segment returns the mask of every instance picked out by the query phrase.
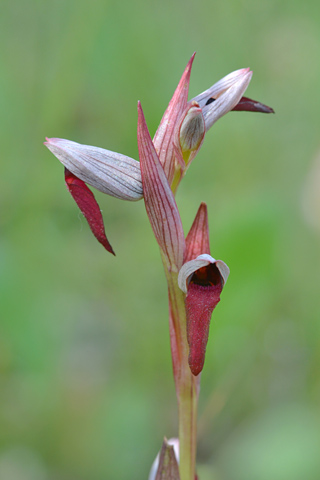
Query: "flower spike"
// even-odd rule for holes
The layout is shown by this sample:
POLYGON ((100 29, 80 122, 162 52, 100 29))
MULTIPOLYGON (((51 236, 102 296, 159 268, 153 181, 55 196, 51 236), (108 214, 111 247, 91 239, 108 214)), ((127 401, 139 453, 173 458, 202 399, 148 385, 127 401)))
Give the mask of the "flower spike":
POLYGON ((201 204, 188 234, 185 240, 180 216, 175 199, 175 193, 188 168, 201 147, 208 129, 220 118, 231 110, 273 113, 272 109, 261 103, 243 96, 253 75, 249 68, 234 71, 188 102, 188 92, 194 54, 186 67, 152 141, 148 129, 140 102, 138 102, 138 116, 137 137, 140 162, 115 152, 58 138, 47 139, 46 146, 65 166, 65 179, 68 190, 88 222, 95 237, 110 253, 115 254, 105 234, 101 212, 94 196, 86 184, 91 185, 102 192, 120 199, 135 201, 143 197, 149 221, 159 247, 168 287, 170 341, 174 379, 178 403, 179 425, 179 439, 164 440, 162 448, 151 468, 148 480, 198 480, 196 473, 196 452, 197 410, 200 382, 200 374, 203 369, 212 313, 220 300, 221 293, 228 279, 229 269, 225 263, 212 257, 210 251, 207 205, 201 204))
POLYGON ((166 176, 151 139, 145 120, 142 108, 140 102, 138 104, 138 146, 146 211, 158 244, 165 255, 169 265, 172 270, 178 271, 183 263, 183 259, 185 243, 181 220, 177 206, 166 176))

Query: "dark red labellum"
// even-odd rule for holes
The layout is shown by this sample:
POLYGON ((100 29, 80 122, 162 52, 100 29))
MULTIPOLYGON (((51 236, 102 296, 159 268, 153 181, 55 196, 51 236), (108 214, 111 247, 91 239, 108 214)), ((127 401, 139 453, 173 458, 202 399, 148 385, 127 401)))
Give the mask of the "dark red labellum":
POLYGON ((104 246, 106 250, 115 255, 115 254, 106 236, 104 226, 102 215, 98 203, 97 203, 93 194, 83 181, 74 175, 67 169, 65 167, 65 180, 68 190, 77 204, 82 213, 85 217, 89 225, 92 232, 98 241, 104 246))
POLYGON ((188 362, 192 373, 196 376, 202 371, 204 363, 206 348, 208 340, 211 316, 214 309, 219 302, 222 289, 222 282, 220 273, 215 264, 211 264, 196 271, 193 275, 188 286, 188 292, 185 300, 187 316, 187 336, 189 347, 189 355, 188 362))
POLYGON ((242 97, 239 102, 232 110, 233 111, 247 111, 265 113, 275 113, 274 110, 266 105, 254 100, 247 97, 242 97))

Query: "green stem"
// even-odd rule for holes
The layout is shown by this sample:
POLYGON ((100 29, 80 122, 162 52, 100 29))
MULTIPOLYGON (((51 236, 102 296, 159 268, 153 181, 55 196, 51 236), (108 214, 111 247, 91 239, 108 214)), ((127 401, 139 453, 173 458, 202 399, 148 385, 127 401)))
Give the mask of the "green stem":
POLYGON ((198 399, 197 388, 194 375, 192 375, 188 365, 189 372, 184 372, 183 384, 180 386, 179 399, 179 432, 180 454, 180 461, 179 465, 180 475, 180 480, 194 480, 195 476, 196 451, 197 421, 197 403, 198 399))
POLYGON ((199 383, 199 377, 192 376, 188 363, 189 346, 187 342, 186 315, 184 300, 185 296, 178 286, 177 278, 178 274, 168 270, 166 262, 163 256, 163 262, 167 279, 169 291, 170 315, 170 328, 171 348, 175 381, 176 391, 178 403, 179 425, 180 463, 179 461, 180 480, 194 480, 195 476, 197 423, 197 410, 199 383))

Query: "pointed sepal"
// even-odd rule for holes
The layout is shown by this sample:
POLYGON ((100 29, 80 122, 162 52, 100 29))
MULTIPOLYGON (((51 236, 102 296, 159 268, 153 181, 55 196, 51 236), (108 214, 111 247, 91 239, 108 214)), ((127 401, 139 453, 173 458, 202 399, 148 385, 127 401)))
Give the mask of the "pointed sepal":
POLYGON ((170 185, 171 185, 174 176, 175 166, 174 136, 177 132, 177 125, 186 107, 188 99, 188 94, 191 70, 195 54, 193 54, 186 67, 173 96, 171 99, 153 139, 153 142, 163 168, 170 185))
POLYGON ((142 108, 140 102, 138 104, 138 143, 144 198, 146 209, 154 234, 159 245, 167 260, 169 268, 173 271, 179 271, 183 261, 185 242, 181 220, 174 196, 169 185, 168 181, 153 144, 146 124, 142 108))
POLYGON ((184 263, 196 258, 197 257, 202 254, 210 254, 209 230, 208 223, 208 219, 207 206, 205 203, 201 203, 193 223, 189 232, 186 238, 186 245, 184 263))
POLYGON ((98 204, 95 199, 94 195, 82 180, 78 178, 65 167, 65 180, 67 188, 87 221, 92 232, 96 238, 104 247, 107 251, 115 255, 113 249, 106 236, 104 226, 102 215, 98 204))

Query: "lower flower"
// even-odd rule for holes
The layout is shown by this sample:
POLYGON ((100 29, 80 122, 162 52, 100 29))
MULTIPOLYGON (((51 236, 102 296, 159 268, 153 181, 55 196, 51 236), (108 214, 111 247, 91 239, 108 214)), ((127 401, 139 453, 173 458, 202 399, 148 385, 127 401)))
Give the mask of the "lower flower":
POLYGON ((197 376, 202 371, 204 363, 206 348, 208 340, 211 316, 214 309, 220 300, 220 295, 229 274, 229 269, 225 263, 220 260, 216 260, 206 253, 199 256, 194 260, 185 263, 181 269, 178 276, 179 287, 187 294, 185 300, 187 323, 187 338, 189 346, 189 356, 188 361, 190 369, 193 375, 197 376))

